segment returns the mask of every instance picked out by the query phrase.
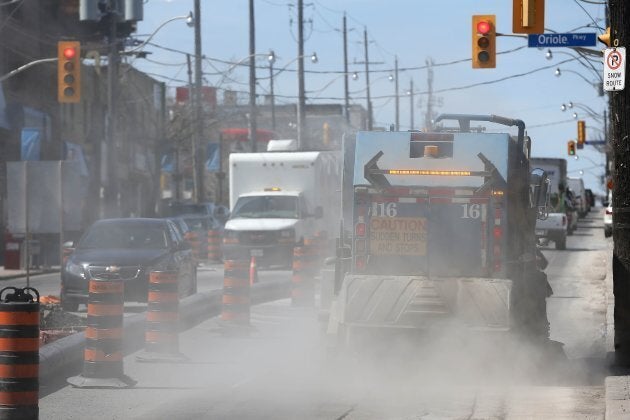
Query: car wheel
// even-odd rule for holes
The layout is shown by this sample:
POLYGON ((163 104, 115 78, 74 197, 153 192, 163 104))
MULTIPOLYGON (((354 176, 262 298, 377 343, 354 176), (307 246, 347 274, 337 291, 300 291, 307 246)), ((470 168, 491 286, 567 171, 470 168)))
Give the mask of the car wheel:
POLYGON ((566 237, 562 237, 564 238, 559 239, 555 242, 555 246, 557 250, 565 250, 566 248, 566 237))

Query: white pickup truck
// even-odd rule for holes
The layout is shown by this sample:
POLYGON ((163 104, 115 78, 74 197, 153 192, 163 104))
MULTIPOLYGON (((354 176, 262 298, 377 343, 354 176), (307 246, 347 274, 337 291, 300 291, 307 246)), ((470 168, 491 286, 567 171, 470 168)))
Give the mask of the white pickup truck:
POLYGON ((566 249, 567 228, 568 226, 566 213, 549 213, 547 218, 543 220, 539 219, 536 222, 536 236, 539 241, 544 244, 548 243, 550 241, 554 241, 556 249, 561 250, 566 249))

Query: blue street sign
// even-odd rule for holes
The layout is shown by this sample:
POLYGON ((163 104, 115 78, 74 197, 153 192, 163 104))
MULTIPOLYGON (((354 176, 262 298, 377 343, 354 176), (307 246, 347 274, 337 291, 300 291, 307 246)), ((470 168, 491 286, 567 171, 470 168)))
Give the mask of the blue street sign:
POLYGON ((559 47, 583 47, 596 46, 596 33, 547 33, 543 34, 528 34, 528 47, 544 48, 559 47))
POLYGON ((585 144, 592 145, 605 145, 606 143, 606 141, 602 140, 597 140, 593 141, 585 141, 585 144))

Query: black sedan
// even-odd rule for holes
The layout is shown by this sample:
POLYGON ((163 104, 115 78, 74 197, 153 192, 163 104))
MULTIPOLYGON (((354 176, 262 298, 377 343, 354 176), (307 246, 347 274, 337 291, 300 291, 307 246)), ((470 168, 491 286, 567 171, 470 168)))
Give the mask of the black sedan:
POLYGON ((96 278, 115 267, 115 270, 125 282, 125 301, 146 301, 148 292, 148 278, 151 271, 176 270, 179 274, 179 293, 182 297, 196 293, 197 285, 196 265, 192 257, 190 246, 181 236, 172 221, 161 219, 134 218, 108 219, 95 222, 83 235, 62 268, 61 275, 61 299, 63 308, 70 311, 76 311, 79 304, 87 302, 89 278, 96 278))

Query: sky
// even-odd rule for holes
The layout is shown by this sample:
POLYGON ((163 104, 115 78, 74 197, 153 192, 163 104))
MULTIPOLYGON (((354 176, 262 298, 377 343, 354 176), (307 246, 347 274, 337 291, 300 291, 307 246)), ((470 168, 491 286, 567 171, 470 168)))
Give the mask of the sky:
MULTIPOLYGON (((348 24, 348 52, 349 72, 358 72, 358 80, 350 80, 350 102, 365 106, 366 87, 364 65, 352 63, 364 61, 363 30, 368 29, 369 62, 380 63, 370 65, 370 86, 376 126, 387 127, 395 121, 395 85, 388 76, 393 74, 395 55, 399 66, 400 123, 402 131, 410 128, 410 98, 407 94, 412 79, 414 86, 414 117, 416 128, 421 128, 426 113, 428 82, 427 60, 433 60, 433 84, 435 113, 494 114, 524 120, 533 143, 532 156, 568 158, 569 176, 579 176, 582 169, 586 187, 597 193, 603 193, 600 177, 604 171, 604 155, 590 146, 578 151, 579 161, 567 156, 567 141, 577 137, 577 122, 571 117, 574 110, 587 123, 587 140, 603 140, 603 121, 587 114, 585 107, 601 115, 606 107, 607 97, 598 95, 603 64, 596 58, 589 64, 575 60, 576 53, 566 48, 553 48, 551 60, 546 58, 546 49, 528 48, 525 38, 502 36, 497 37, 497 52, 511 51, 498 55, 496 69, 471 69, 472 14, 496 14, 497 32, 508 35, 512 33, 512 2, 507 0, 305 0, 305 54, 317 53, 318 64, 305 60, 305 71, 318 71, 305 74, 307 103, 343 103, 343 57, 342 18, 345 11, 348 24), (561 104, 575 103, 573 110, 561 111, 561 104), (481 83, 486 83, 469 89, 462 87, 481 83), (555 76, 555 69, 560 67, 561 75, 555 76)), ((248 90, 248 67, 229 64, 239 62, 248 63, 249 45, 249 0, 201 0, 201 24, 204 80, 208 85, 244 92, 248 90)), ((272 49, 276 56, 275 69, 287 68, 274 77, 275 103, 295 103, 297 90, 296 64, 297 50, 297 0, 255 0, 257 65, 267 66, 267 53, 272 49)), ((133 59, 133 65, 172 87, 185 85, 188 78, 185 53, 194 54, 194 31, 181 18, 168 23, 158 30, 144 50, 150 53, 148 59, 133 59)), ((581 0, 546 0, 545 32, 603 32, 605 13, 603 5, 581 0)), ((136 37, 143 41, 166 21, 174 17, 187 15, 193 8, 193 0, 147 0, 144 5, 144 19, 139 23, 136 37)), ((263 95, 269 91, 269 71, 259 68, 257 93, 263 95)), ((599 44, 592 50, 601 50, 604 44, 599 44)))

